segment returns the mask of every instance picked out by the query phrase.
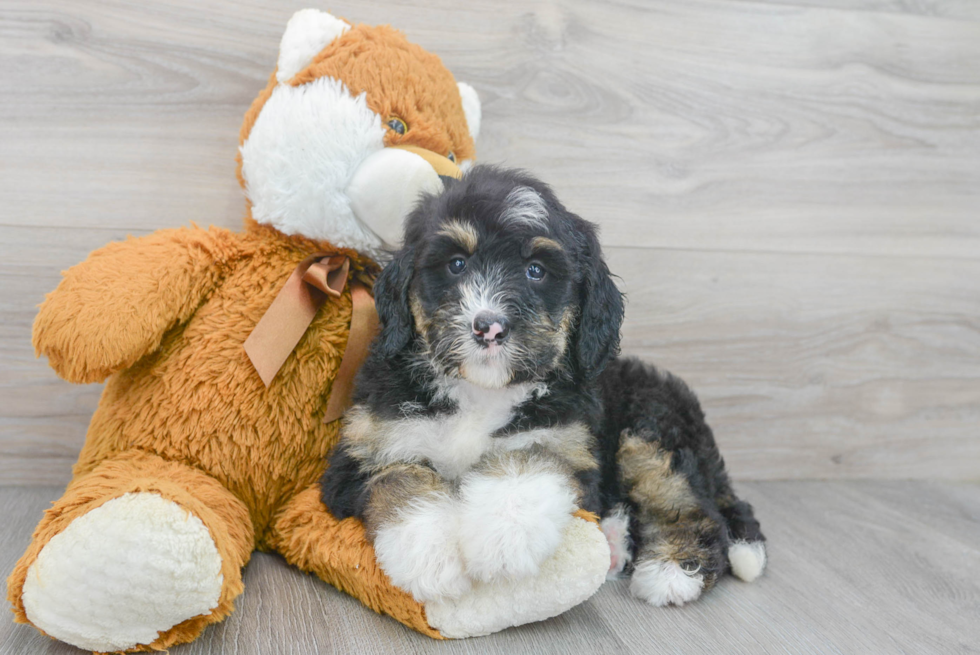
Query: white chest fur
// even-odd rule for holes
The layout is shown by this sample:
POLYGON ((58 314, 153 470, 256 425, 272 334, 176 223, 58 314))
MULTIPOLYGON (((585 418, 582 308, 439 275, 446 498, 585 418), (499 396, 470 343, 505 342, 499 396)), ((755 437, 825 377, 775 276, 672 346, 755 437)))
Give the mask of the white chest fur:
POLYGON ((452 381, 441 388, 440 393, 457 404, 456 412, 432 418, 407 418, 387 423, 384 436, 380 441, 381 451, 375 454, 384 462, 427 460, 444 478, 455 479, 472 467, 494 444, 492 433, 507 424, 515 408, 532 394, 542 392, 537 385, 517 385, 501 389, 485 389, 464 381, 452 381))

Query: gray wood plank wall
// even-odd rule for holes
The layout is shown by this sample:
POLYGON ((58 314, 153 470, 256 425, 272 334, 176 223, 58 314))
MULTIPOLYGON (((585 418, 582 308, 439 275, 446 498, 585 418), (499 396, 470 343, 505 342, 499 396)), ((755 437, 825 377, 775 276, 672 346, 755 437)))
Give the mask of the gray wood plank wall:
MULTIPOLYGON (((324 7, 355 22, 390 23, 441 57, 460 79, 474 84, 484 103, 480 159, 528 168, 551 184, 574 211, 601 224, 608 258, 630 298, 623 351, 659 362, 687 379, 701 396, 734 476, 741 479, 852 478, 980 479, 980 4, 971 0, 698 0, 611 2, 509 0, 491 3, 335 1, 324 7)), ((0 484, 59 484, 65 482, 101 388, 72 386, 58 379, 30 350, 30 328, 36 306, 65 269, 107 241, 191 222, 238 226, 245 206, 233 172, 240 117, 272 71, 284 22, 303 2, 5 0, 0 6, 0 484)))

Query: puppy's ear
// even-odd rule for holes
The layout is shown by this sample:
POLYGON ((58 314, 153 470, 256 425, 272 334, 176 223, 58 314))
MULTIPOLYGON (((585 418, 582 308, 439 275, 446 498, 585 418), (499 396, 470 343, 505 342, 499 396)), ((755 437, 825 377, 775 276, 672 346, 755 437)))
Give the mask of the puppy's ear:
POLYGON ((381 325, 381 331, 375 345, 383 356, 392 357, 406 347, 412 337, 413 325, 409 304, 408 287, 414 273, 414 249, 406 246, 396 254, 383 270, 374 284, 374 298, 381 325))
POLYGON ((576 340, 576 352, 579 366, 588 380, 596 377, 610 360, 619 354, 620 330, 624 314, 623 296, 614 284, 607 266, 603 259, 600 245, 595 230, 592 225, 582 219, 579 233, 584 240, 583 259, 583 276, 580 294, 580 317, 576 340))

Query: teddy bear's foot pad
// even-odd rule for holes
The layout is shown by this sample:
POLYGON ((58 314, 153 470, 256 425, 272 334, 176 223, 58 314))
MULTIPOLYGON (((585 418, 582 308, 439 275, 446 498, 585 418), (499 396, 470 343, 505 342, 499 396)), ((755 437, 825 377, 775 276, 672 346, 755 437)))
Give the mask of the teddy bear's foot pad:
POLYGON ((604 582, 610 563, 610 550, 604 534, 591 522, 576 517, 565 527, 561 544, 556 552, 542 564, 536 576, 520 579, 504 579, 491 583, 478 583, 466 594, 456 599, 446 599, 424 603, 429 624, 446 637, 459 638, 486 635, 509 627, 551 618, 587 600, 604 582))
POLYGON ((222 589, 221 558, 204 522, 173 502, 152 493, 128 493, 107 502, 75 520, 45 545, 28 571, 23 590, 23 604, 30 622, 51 636, 84 649, 99 651, 119 651, 155 641, 160 633, 192 617, 208 613, 217 606, 222 589))

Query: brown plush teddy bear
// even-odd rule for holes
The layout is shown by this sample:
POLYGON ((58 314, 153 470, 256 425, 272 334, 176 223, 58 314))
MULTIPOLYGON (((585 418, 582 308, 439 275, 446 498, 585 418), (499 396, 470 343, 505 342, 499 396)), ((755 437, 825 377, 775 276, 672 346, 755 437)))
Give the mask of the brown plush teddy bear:
POLYGON ((466 637, 552 616, 584 600, 600 586, 610 560, 605 538, 593 524, 576 517, 558 551, 535 578, 477 587, 460 599, 422 603, 389 584, 357 520, 336 521, 323 507, 317 482, 334 443, 350 377, 371 335, 369 289, 385 248, 398 242, 402 219, 420 192, 440 189, 440 174, 456 174, 472 160, 481 111, 474 90, 456 82, 439 60, 389 27, 353 26, 326 13, 305 9, 291 18, 282 40, 277 70, 246 115, 241 133, 239 177, 250 205, 244 232, 180 228, 108 245, 71 269, 42 305, 34 327, 34 345, 64 379, 80 384, 108 379, 69 486, 43 518, 7 583, 16 618, 73 645, 97 651, 158 650, 194 639, 208 625, 227 617, 243 588, 241 571, 254 549, 278 551, 289 562, 360 598, 365 604, 431 636, 466 637))

